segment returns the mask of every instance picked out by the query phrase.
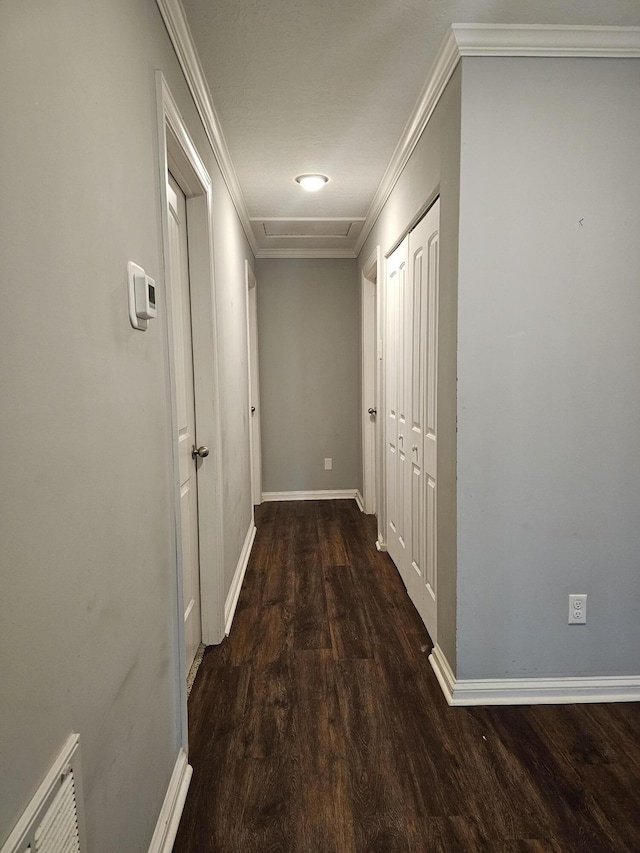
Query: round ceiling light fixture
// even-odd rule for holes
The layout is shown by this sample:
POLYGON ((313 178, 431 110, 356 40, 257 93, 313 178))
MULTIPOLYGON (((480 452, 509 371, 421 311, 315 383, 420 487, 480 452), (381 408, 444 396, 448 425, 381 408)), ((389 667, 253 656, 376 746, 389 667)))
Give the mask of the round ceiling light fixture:
POLYGON ((296 177, 295 180, 302 188, 309 192, 315 192, 321 189, 329 180, 328 176, 320 174, 304 174, 296 177))

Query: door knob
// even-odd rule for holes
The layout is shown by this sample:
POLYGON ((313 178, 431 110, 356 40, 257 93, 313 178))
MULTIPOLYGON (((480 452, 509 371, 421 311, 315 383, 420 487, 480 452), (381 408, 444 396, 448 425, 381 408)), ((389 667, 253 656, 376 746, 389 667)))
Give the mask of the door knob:
POLYGON ((373 407, 371 407, 368 409, 368 413, 371 415, 376 415, 377 413, 377 409, 373 407))
POLYGON ((192 449, 192 458, 195 459, 198 457, 203 458, 207 457, 209 455, 209 451, 208 447, 204 446, 197 448, 194 446, 192 449))

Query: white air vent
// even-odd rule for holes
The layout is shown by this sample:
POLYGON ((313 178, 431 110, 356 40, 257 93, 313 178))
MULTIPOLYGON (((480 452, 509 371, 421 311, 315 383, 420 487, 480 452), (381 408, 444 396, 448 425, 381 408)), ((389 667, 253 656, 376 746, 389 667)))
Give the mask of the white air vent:
POLYGON ((59 790, 35 833, 35 849, 41 853, 80 853, 77 813, 77 808, 73 770, 69 770, 66 776, 64 776, 59 790))
POLYGON ((86 849, 83 813, 79 737, 76 733, 70 737, 5 844, 0 853, 83 853, 86 849))

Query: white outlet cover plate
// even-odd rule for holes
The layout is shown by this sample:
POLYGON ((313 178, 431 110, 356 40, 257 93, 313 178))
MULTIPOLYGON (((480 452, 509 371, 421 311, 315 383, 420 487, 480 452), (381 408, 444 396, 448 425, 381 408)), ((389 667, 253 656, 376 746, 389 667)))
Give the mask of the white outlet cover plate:
POLYGON ((569 605, 568 624, 586 624, 587 606, 587 594, 569 594, 569 605))

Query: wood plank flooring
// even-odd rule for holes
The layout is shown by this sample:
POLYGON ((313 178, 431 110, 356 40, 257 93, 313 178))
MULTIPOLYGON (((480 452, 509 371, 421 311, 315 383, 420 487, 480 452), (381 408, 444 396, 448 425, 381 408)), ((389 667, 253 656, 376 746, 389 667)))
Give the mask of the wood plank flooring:
POLYGON ((175 853, 455 853, 470 851, 497 853, 606 853, 640 850, 640 704, 449 709, 427 659, 432 644, 388 556, 376 551, 373 519, 360 513, 353 501, 265 503, 257 513, 258 532, 230 636, 222 645, 207 649, 189 699, 190 760, 195 770, 174 849, 175 853))

